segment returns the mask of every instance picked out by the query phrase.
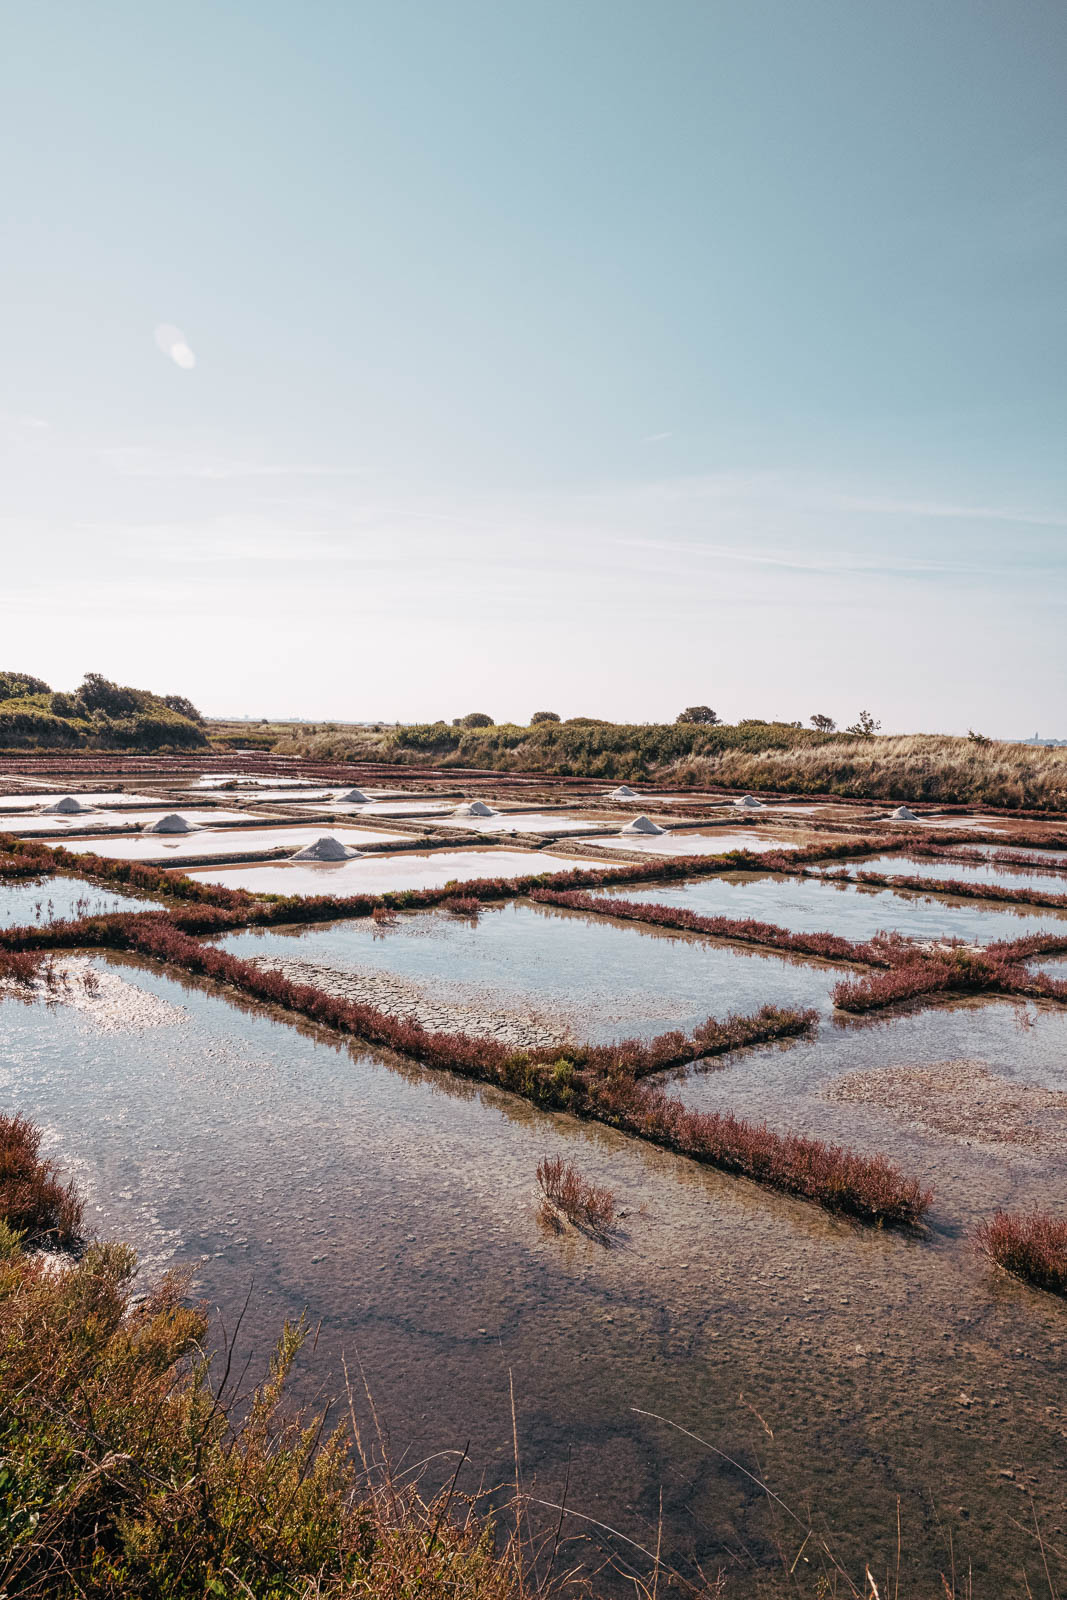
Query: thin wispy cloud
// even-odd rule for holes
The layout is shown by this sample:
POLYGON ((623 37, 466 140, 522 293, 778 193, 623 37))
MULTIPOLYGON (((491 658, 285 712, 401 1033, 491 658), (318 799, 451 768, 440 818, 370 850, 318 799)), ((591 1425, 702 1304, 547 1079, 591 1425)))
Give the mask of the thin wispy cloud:
POLYGON ((33 414, 5 412, 0 412, 0 427, 35 432, 49 429, 49 423, 44 419, 33 414))
POLYGON ((1067 527, 1067 515, 997 507, 965 505, 932 501, 910 501, 843 495, 835 497, 833 503, 842 510, 871 513, 878 515, 963 520, 979 522, 993 521, 1040 527, 1067 527))
POLYGON ((245 459, 212 459, 135 446, 109 446, 95 452, 97 460, 122 476, 140 478, 172 478, 211 481, 234 481, 250 479, 322 478, 345 478, 361 475, 363 469, 352 465, 291 462, 268 462, 245 459))

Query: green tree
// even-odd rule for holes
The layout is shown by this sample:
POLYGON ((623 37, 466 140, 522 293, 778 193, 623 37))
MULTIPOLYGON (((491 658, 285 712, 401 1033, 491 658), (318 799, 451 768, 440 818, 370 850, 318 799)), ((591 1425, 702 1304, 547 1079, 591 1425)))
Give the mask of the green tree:
POLYGON ((706 705, 689 706, 676 717, 676 724, 717 725, 720 720, 716 712, 710 707, 706 705))
POLYGON ((50 693, 50 686, 42 680, 28 674, 10 671, 0 671, 0 700, 24 698, 32 695, 50 693))
POLYGON ((193 722, 203 723, 204 719, 201 713, 187 697, 175 694, 163 696, 163 702, 169 709, 193 722))

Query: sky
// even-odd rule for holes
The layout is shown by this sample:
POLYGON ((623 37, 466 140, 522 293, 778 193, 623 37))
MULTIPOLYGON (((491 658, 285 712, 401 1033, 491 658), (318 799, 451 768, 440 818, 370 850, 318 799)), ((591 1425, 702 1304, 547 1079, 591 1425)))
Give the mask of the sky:
POLYGON ((731 719, 877 716, 885 729, 1066 737, 1067 599, 1067 10, 1045 0, 654 0, 182 0, 182 5, 40 0, 6 8, 0 85, 0 663, 69 689, 88 671, 193 698, 208 714, 420 721, 482 709, 503 722, 542 709, 628 721, 665 721, 696 701, 731 719))

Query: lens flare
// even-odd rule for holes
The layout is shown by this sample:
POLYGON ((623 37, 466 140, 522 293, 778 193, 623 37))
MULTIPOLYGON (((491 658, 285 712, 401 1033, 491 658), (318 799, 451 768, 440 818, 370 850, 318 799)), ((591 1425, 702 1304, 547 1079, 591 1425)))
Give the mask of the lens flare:
POLYGON ((161 324, 155 328, 154 335, 156 344, 162 353, 170 357, 181 369, 190 370, 196 366, 196 358, 181 329, 172 324, 161 324))

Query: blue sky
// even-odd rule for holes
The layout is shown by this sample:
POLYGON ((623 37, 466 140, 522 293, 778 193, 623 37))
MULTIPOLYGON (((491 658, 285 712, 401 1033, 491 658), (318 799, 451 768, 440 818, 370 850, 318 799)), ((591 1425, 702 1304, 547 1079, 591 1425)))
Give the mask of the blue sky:
POLYGON ((885 727, 1067 736, 1062 694, 1067 638, 1066 14, 1059 3, 904 0, 878 7, 823 0, 423 0, 81 5, 40 1, 8 11, 1 73, 0 422, 3 664, 70 686, 86 669, 191 695, 212 712, 413 720, 483 708, 502 720, 544 709, 655 721, 698 699, 733 717, 878 714, 885 727))

